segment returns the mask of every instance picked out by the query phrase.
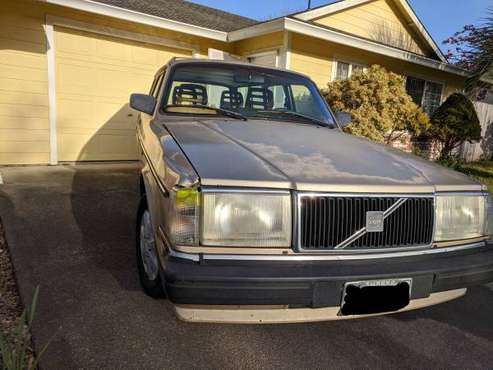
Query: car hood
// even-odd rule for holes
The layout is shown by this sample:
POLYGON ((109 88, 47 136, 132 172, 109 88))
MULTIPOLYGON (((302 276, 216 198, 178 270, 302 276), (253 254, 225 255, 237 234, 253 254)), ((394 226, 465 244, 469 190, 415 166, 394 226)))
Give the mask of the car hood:
POLYGON ((479 191, 483 189, 482 185, 461 174, 412 155, 333 129, 313 125, 266 120, 257 120, 204 119, 200 120, 167 120, 165 124, 188 158, 200 177, 202 186, 233 186, 265 188, 286 188, 304 191, 394 193, 410 192, 415 193, 431 193, 437 191, 479 191))

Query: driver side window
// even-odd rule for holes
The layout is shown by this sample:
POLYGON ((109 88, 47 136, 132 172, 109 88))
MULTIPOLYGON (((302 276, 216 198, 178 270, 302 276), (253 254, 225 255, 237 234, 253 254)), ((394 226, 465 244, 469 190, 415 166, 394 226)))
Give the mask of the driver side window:
POLYGON ((291 88, 293 100, 295 107, 295 111, 302 114, 312 117, 319 117, 319 108, 316 101, 314 99, 313 95, 305 85, 292 85, 291 88))

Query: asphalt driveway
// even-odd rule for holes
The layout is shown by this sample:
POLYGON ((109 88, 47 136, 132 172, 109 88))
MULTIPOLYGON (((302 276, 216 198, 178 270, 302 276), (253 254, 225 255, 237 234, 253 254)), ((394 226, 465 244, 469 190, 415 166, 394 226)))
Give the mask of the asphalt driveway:
POLYGON ((35 287, 40 284, 40 299, 33 335, 38 349, 53 338, 41 364, 46 369, 93 368, 392 368, 490 368, 493 363, 493 287, 481 287, 470 289, 466 297, 446 304, 404 314, 353 321, 285 325, 251 326, 182 323, 176 319, 168 302, 149 299, 140 290, 134 258, 134 228, 138 194, 138 169, 135 164, 78 165, 76 166, 0 168, 5 185, 0 185, 0 214, 4 222, 23 301, 28 303, 35 287))

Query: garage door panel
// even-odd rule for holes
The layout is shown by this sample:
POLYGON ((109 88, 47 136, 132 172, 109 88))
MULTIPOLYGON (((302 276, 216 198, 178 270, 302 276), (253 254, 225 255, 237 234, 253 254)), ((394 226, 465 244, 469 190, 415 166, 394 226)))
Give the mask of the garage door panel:
POLYGON ((86 66, 80 66, 69 64, 64 64, 62 60, 57 72, 61 76, 57 82, 57 91, 59 95, 72 94, 81 96, 98 97, 111 97, 118 98, 118 101, 128 98, 129 94, 136 91, 147 91, 152 82, 152 78, 157 68, 150 70, 145 73, 140 72, 136 73, 129 68, 120 68, 112 69, 111 66, 103 66, 94 63, 92 67, 86 66))
POLYGON ((61 100, 58 115, 59 119, 64 121, 64 125, 59 128, 59 133, 66 129, 71 128, 100 129, 124 129, 135 130, 135 123, 136 113, 126 105, 121 106, 120 103, 105 103, 100 101, 66 100, 61 100))
POLYGON ((114 156, 117 154, 120 160, 128 160, 135 159, 138 154, 136 140, 127 134, 113 134, 107 135, 101 134, 95 137, 89 133, 84 134, 80 133, 65 133, 59 142, 61 150, 68 155, 77 156, 81 161, 90 160, 114 160, 114 156))
POLYGON ((57 114, 57 127, 58 157, 60 161, 111 160, 121 160, 138 159, 137 145, 135 137, 136 113, 128 107, 129 95, 134 92, 147 92, 152 82, 155 72, 171 58, 175 56, 191 56, 191 52, 182 50, 144 44, 107 36, 55 27, 57 114))
POLYGON ((82 36, 81 32, 74 30, 60 29, 56 29, 60 31, 55 33, 55 40, 56 50, 57 54, 64 55, 64 53, 68 53, 71 55, 78 55, 82 57, 88 57, 92 54, 91 50, 92 44, 90 38, 82 36))

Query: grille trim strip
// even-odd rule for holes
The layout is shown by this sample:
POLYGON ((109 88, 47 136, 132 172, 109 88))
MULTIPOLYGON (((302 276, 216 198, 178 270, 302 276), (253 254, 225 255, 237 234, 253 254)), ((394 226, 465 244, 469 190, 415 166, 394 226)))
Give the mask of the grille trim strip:
MULTIPOLYGON (((380 251, 387 250, 391 253, 401 250, 420 249, 427 249, 432 247, 435 234, 435 230, 434 213, 437 193, 419 193, 415 194, 397 193, 343 193, 295 192, 297 213, 296 226, 297 237, 295 243, 296 250, 305 253, 314 253, 335 254, 343 252, 346 253, 374 253, 380 251), (356 231, 348 238, 337 245, 337 249, 332 245, 313 247, 312 246, 306 247, 307 234, 303 235, 301 222, 304 221, 302 215, 302 200, 307 197, 316 199, 321 197, 326 198, 326 201, 338 202, 342 198, 371 198, 367 200, 373 206, 378 205, 386 215, 385 219, 389 217, 403 206, 405 207, 406 201, 412 199, 415 206, 417 198, 423 198, 423 204, 425 204, 425 199, 432 202, 427 205, 432 207, 432 215, 427 215, 432 217, 433 224, 431 228, 431 239, 424 244, 408 244, 396 245, 396 243, 390 243, 393 237, 397 237, 396 233, 400 234, 398 229, 392 231, 392 235, 372 235, 376 233, 366 233, 365 227, 356 231), (379 245, 371 247, 365 244, 371 242, 379 245), (394 198, 395 202, 391 204, 389 198, 394 198), (344 249, 349 245, 355 248, 349 249, 344 249)), ((365 207, 362 200, 359 205, 353 201, 351 206, 353 210, 357 210, 361 213, 365 207)), ((335 231, 341 228, 340 222, 334 222, 335 231)), ((416 210, 402 209, 410 212, 408 217, 414 214, 416 210)), ((404 222, 402 214, 398 218, 400 223, 404 222)), ((329 207, 328 214, 333 211, 335 207, 329 207)), ((413 231, 418 234, 418 229, 413 231)))

